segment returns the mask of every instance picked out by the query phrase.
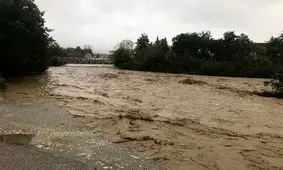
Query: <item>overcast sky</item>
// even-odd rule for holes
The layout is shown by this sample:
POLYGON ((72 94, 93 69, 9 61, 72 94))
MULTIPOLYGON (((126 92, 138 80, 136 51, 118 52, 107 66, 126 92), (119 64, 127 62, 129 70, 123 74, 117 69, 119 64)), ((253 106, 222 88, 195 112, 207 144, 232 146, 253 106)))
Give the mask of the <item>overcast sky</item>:
POLYGON ((92 46, 96 52, 107 52, 113 48, 118 42, 124 39, 130 39, 135 41, 141 33, 147 33, 152 41, 156 36, 165 37, 171 40, 175 35, 185 32, 199 32, 203 30, 211 30, 213 37, 218 38, 222 36, 223 32, 230 30, 234 30, 238 33, 243 33, 248 34, 253 41, 260 42, 264 42, 273 35, 277 36, 283 29, 283 0, 35 0, 41 10, 45 11, 45 16, 48 27, 54 29, 52 36, 63 46, 82 46, 87 43, 92 46))

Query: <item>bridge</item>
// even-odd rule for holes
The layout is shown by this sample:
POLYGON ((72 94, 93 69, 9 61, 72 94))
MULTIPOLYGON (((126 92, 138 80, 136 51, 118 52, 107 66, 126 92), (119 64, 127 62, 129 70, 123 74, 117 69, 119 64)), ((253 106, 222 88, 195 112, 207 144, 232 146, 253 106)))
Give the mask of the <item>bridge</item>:
POLYGON ((90 58, 74 57, 61 57, 63 58, 59 58, 65 63, 70 64, 113 64, 112 60, 108 58, 90 58))

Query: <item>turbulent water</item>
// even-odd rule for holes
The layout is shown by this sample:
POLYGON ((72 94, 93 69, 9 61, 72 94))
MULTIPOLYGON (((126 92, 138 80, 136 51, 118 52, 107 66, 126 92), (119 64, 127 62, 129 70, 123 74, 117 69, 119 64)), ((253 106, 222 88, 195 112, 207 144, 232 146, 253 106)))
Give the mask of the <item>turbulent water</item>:
POLYGON ((84 122, 86 126, 104 135, 106 139, 128 148, 141 156, 152 159, 165 168, 170 169, 214 169, 218 170, 235 169, 243 170, 248 169, 283 169, 283 99, 259 97, 251 92, 264 90, 263 79, 234 78, 199 76, 167 74, 119 70, 111 66, 105 65, 93 65, 89 66, 77 65, 69 65, 64 67, 54 67, 49 69, 46 74, 34 77, 10 80, 9 90, 3 94, 6 99, 27 102, 54 103, 69 111, 79 121, 84 122))

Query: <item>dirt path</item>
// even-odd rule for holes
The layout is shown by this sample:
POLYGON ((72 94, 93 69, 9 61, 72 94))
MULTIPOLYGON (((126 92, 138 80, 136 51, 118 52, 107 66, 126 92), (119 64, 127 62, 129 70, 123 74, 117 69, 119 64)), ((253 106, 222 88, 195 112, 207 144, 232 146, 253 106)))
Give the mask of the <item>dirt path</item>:
POLYGON ((67 110, 79 121, 101 133, 112 142, 125 146, 141 156, 151 158, 164 167, 170 169, 214 169, 218 170, 235 169, 283 169, 283 99, 268 98, 252 95, 252 92, 267 89, 263 85, 264 79, 233 78, 197 76, 139 72, 118 70, 112 67, 98 66, 89 67, 73 66, 51 68, 47 75, 26 80, 13 82, 6 94, 6 99, 17 100, 47 102, 55 103, 67 110))

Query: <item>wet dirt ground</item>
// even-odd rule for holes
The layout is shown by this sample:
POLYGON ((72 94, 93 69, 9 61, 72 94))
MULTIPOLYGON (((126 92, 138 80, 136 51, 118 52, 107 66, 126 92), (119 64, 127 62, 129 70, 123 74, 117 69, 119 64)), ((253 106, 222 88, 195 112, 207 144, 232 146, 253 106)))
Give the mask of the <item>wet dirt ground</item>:
POLYGON ((183 75, 129 71, 117 69, 108 65, 93 65, 89 66, 75 65, 70 65, 62 67, 52 67, 43 75, 10 80, 8 92, 1 94, 5 99, 20 101, 26 103, 50 103, 58 105, 72 114, 78 121, 95 130, 102 133, 104 137, 114 143, 124 146, 140 156, 152 159, 166 169, 213 169, 217 170, 236 169, 242 170, 249 169, 283 169, 283 99, 260 97, 252 93, 270 89, 263 85, 264 79, 235 78, 183 75))
POLYGON ((0 103, 0 169, 7 170, 33 170, 37 169, 44 170, 62 170, 77 169, 90 170, 123 169, 128 170, 132 169, 139 170, 161 170, 160 166, 156 165, 152 160, 142 159, 141 157, 118 145, 103 139, 103 134, 99 133, 94 130, 87 127, 82 122, 78 122, 72 115, 55 105, 49 104, 22 104, 15 102, 5 102, 0 103))

